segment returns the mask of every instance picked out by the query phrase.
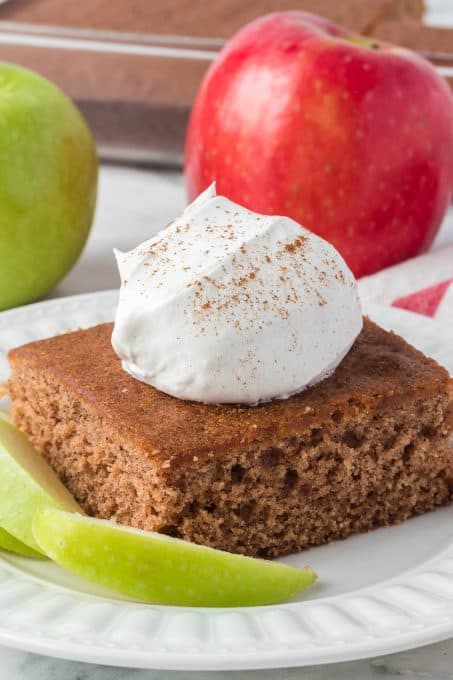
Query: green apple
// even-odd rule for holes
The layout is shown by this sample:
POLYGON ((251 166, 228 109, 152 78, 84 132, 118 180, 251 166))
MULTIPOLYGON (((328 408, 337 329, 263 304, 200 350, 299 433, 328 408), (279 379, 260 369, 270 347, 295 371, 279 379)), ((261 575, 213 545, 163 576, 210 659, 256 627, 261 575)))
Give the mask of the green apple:
POLYGON ((317 577, 310 568, 298 569, 279 563, 241 556, 197 545, 161 534, 121 526, 111 521, 96 519, 47 507, 36 513, 33 519, 33 532, 40 549, 57 563, 87 580, 140 600, 172 605, 217 607, 265 605, 286 600, 313 583, 317 577))
POLYGON ((95 208, 97 179, 97 157, 91 134, 79 111, 67 96, 53 84, 34 73, 14 65, 0 62, 0 310, 29 302, 48 292, 72 266, 78 257, 87 239, 95 208))
POLYGON ((36 551, 26 545, 17 539, 4 529, 0 527, 0 549, 15 553, 29 557, 43 557, 43 554, 36 551))
POLYGON ((43 458, 37 453, 24 434, 2 416, 0 420, 0 526, 14 537, 34 550, 41 552, 32 532, 32 519, 35 511, 48 506, 62 508, 75 512, 83 512, 75 500, 43 458))

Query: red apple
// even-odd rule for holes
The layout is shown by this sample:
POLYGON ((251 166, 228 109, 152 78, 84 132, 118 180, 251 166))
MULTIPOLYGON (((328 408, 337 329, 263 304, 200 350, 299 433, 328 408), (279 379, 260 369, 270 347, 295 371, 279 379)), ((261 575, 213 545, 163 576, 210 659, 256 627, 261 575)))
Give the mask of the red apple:
POLYGON ((247 25, 227 44, 207 74, 196 99, 188 130, 185 173, 190 200, 216 179, 218 192, 257 212, 288 215, 331 242, 342 253, 357 277, 370 273, 422 252, 432 242, 451 198, 453 187, 453 97, 446 82, 438 76, 432 65, 409 50, 351 34, 321 18, 305 12, 293 11, 268 15, 247 25))

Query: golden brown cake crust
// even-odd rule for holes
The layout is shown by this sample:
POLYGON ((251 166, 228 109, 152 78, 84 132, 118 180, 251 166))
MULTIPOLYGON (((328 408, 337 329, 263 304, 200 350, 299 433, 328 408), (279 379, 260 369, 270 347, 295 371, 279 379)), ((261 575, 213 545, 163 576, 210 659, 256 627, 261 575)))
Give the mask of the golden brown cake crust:
POLYGON ((210 406, 173 399, 132 378, 122 370, 110 344, 111 324, 107 324, 28 345, 10 352, 12 374, 9 383, 12 419, 23 430, 87 513, 146 530, 159 531, 201 544, 243 554, 274 557, 387 524, 394 524, 452 501, 453 490, 453 455, 451 444, 453 413, 452 383, 446 371, 398 338, 366 320, 364 330, 333 376, 291 399, 255 407, 210 406))
POLYGON ((133 378, 123 371, 110 341, 113 326, 109 323, 31 343, 12 350, 9 354, 10 364, 23 363, 39 367, 51 380, 53 375, 74 398, 81 400, 87 408, 127 436, 136 448, 173 467, 184 460, 209 454, 217 454, 227 449, 279 440, 329 420, 338 409, 346 416, 393 404, 395 408, 409 394, 436 392, 451 383, 447 371, 408 344, 396 334, 388 333, 366 318, 364 327, 352 349, 331 377, 291 398, 253 407, 241 406, 217 406, 183 401, 167 395, 133 378))

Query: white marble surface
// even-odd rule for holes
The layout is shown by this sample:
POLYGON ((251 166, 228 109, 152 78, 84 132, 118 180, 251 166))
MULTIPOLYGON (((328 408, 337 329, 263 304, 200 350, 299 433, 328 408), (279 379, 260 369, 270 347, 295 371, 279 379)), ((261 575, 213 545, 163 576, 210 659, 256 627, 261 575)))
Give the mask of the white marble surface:
POLYGON ((52 293, 51 297, 69 295, 113 288, 119 285, 116 267, 112 252, 114 247, 124 250, 129 249, 152 235, 168 223, 185 206, 185 193, 181 173, 172 171, 156 171, 110 166, 103 166, 100 172, 98 201, 94 224, 85 250, 76 266, 52 293))
POLYGON ((155 671, 107 667, 61 660, 7 649, 0 650, 0 679, 5 680, 188 680, 331 680, 430 680, 451 680, 453 676, 453 642, 444 642, 417 650, 363 661, 297 669, 267 670, 231 673, 226 671, 214 673, 155 671))

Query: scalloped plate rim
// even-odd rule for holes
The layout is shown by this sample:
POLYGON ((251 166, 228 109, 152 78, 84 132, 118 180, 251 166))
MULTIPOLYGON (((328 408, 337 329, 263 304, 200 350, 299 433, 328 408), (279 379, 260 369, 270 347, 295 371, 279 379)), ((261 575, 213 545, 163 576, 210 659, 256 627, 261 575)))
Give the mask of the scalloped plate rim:
MULTIPOLYGON (((4 560, 0 560, 0 609, 5 591, 12 592, 13 619, 20 614, 14 626, 9 622, 11 605, 7 608, 0 624, 0 643, 7 646, 60 658, 91 662, 92 663, 138 668, 203 671, 202 670, 241 670, 314 665, 368 658, 371 656, 393 653, 444 640, 453 636, 453 540, 431 559, 396 577, 385 579, 373 586, 316 600, 237 610, 195 609, 146 605, 125 600, 110 600, 103 593, 93 598, 88 593, 68 590, 65 587, 43 581, 18 569, 4 560), (441 604, 431 618, 425 622, 417 620, 418 613, 405 629, 392 628, 363 634, 366 628, 360 617, 354 618, 341 604, 350 596, 349 601, 367 599, 372 603, 379 586, 384 593, 393 587, 418 589, 425 594, 430 592, 417 585, 417 576, 424 576, 424 567, 432 568, 446 588, 447 596, 441 596, 434 589, 433 601, 442 600, 441 604), (37 601, 45 610, 59 599, 72 603, 74 609, 99 609, 131 616, 132 607, 136 612, 146 612, 143 618, 158 619, 158 630, 161 630, 161 639, 154 634, 144 646, 143 635, 137 637, 141 640, 135 644, 129 640, 127 644, 118 642, 118 629, 108 622, 93 639, 92 629, 84 631, 84 623, 74 619, 68 633, 60 632, 56 623, 52 634, 49 631, 30 631, 25 622, 20 623, 21 608, 20 593, 22 584, 26 593, 35 593, 22 602, 22 609, 37 601), (336 633, 331 630, 325 637, 315 632, 307 645, 307 634, 310 638, 310 626, 303 625, 298 613, 308 606, 307 613, 317 609, 341 616, 345 622, 362 624, 362 634, 357 639, 335 638, 336 633), (258 612, 275 617, 275 612, 300 620, 298 629, 295 623, 295 634, 286 642, 270 639, 264 634, 265 626, 259 622, 258 612), (218 617, 239 616, 240 621, 250 623, 251 636, 217 645, 213 626, 221 620, 218 617), (179 626, 183 617, 197 617, 204 625, 207 620, 208 636, 202 639, 201 632, 197 644, 193 643, 194 633, 184 639, 184 626, 179 626), (17 601, 14 601, 14 586, 18 587, 17 601), (185 646, 180 640, 190 640, 185 646), (176 624, 176 633, 170 629, 176 624)), ((14 326, 27 325, 30 337, 34 334, 33 324, 44 319, 49 326, 48 334, 59 332, 62 312, 69 314, 77 309, 81 317, 87 316, 87 326, 111 319, 117 291, 103 291, 44 301, 0 313, 0 330, 6 330, 14 336, 14 326)), ((406 320, 408 324, 419 327, 436 341, 440 335, 453 340, 453 330, 446 325, 397 308, 367 307, 371 316, 384 316, 391 325, 406 320)), ((375 596, 379 606, 389 601, 375 596)), ((399 616, 398 605, 393 608, 399 616)))

